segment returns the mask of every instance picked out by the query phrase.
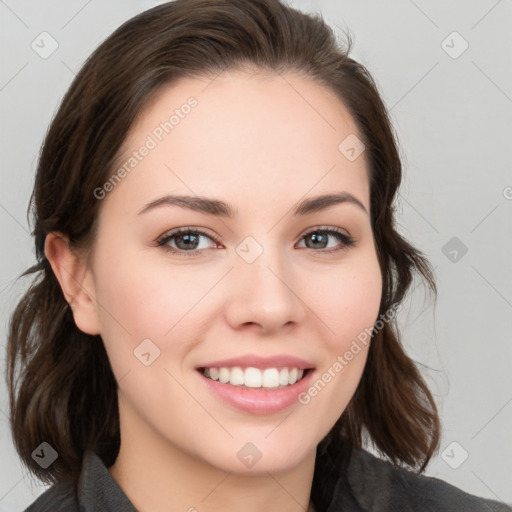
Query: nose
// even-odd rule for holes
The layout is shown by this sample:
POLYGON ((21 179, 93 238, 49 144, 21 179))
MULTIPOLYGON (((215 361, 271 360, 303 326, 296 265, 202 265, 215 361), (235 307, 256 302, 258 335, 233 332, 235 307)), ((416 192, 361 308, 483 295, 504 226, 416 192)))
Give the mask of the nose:
POLYGON ((296 274, 292 265, 286 261, 283 252, 265 247, 261 254, 251 263, 239 255, 235 256, 234 268, 227 277, 229 281, 229 297, 226 304, 225 312, 227 320, 233 329, 239 329, 248 325, 264 334, 268 334, 278 331, 287 325, 290 329, 295 325, 300 324, 307 314, 307 298, 304 291, 304 280, 296 274))

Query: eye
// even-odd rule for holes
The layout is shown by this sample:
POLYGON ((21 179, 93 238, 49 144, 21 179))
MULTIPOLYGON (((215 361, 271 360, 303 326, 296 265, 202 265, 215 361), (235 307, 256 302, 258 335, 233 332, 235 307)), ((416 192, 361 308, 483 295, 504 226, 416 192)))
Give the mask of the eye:
POLYGON ((341 246, 336 247, 325 250, 314 252, 320 252, 331 253, 347 249, 355 245, 355 241, 351 236, 336 228, 324 228, 322 227, 308 232, 303 236, 301 240, 312 240, 312 246, 306 246, 310 249, 325 249, 325 245, 330 237, 337 239, 341 244, 341 246), (318 247, 319 244, 322 247, 318 247))
MULTIPOLYGON (((220 243, 216 238, 198 229, 188 227, 186 228, 180 228, 165 234, 156 241, 156 245, 174 254, 190 256, 197 256, 209 247, 201 247, 200 239, 206 239, 220 243)), ((312 246, 307 244, 306 248, 314 250, 314 252, 331 253, 347 249, 355 244, 355 240, 351 236, 336 228, 325 228, 321 227, 311 231, 302 236, 301 241, 306 240, 312 240, 312 246), (337 239, 341 245, 325 250, 328 243, 329 237, 337 239)))
POLYGON ((199 248, 200 244, 200 239, 204 238, 219 242, 211 236, 200 230, 189 228, 180 228, 178 229, 164 235, 164 236, 157 240, 157 245, 172 253, 186 254, 187 256, 196 255, 201 252, 204 248, 199 248), (174 242, 177 247, 172 247, 169 242, 174 242))

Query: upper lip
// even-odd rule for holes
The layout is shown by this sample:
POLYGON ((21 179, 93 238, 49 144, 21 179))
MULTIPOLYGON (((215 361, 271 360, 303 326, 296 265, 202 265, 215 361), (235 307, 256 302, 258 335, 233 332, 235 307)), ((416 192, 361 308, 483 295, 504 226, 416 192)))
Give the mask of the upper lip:
POLYGON ((205 368, 236 367, 252 367, 261 369, 279 367, 288 367, 306 370, 307 369, 314 368, 313 364, 303 359, 293 356, 284 354, 281 354, 270 357, 264 357, 256 355, 246 355, 222 360, 218 360, 202 364, 196 367, 196 369, 205 368))

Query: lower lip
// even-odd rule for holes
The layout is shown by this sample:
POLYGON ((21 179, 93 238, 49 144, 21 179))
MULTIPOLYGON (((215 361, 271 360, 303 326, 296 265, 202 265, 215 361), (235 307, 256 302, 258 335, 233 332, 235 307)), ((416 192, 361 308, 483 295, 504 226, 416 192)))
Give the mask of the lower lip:
POLYGON ((260 388, 252 390, 213 380, 204 376, 201 371, 198 371, 199 375, 212 392, 223 401, 241 410, 249 413, 262 415, 275 413, 283 410, 298 402, 298 395, 306 390, 310 385, 314 371, 313 369, 309 369, 305 377, 296 383, 280 389, 268 389, 260 388))

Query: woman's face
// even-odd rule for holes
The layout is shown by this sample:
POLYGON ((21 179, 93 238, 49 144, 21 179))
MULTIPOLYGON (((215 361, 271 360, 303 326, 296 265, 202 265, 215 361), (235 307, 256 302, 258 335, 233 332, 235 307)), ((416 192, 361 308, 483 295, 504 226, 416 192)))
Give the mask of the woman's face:
POLYGON ((246 456, 261 457, 254 466, 254 472, 289 469, 313 452, 347 406, 356 389, 366 361, 368 346, 356 340, 377 320, 381 296, 381 275, 371 228, 368 171, 354 122, 336 96, 324 86, 291 73, 278 75, 225 72, 214 79, 185 79, 159 92, 146 107, 127 138, 121 165, 126 167, 97 194, 101 201, 98 230, 90 267, 91 284, 96 302, 97 330, 102 336, 119 388, 119 402, 123 439, 181 450, 227 472, 247 471, 246 456), (197 368, 223 366, 219 361, 246 356, 244 363, 223 363, 228 369, 240 365, 241 371, 220 371, 222 380, 253 376, 247 388, 206 378, 197 368), (291 378, 295 368, 310 368, 301 382, 275 390, 256 389, 260 372, 245 368, 262 367, 263 384, 273 386, 277 379, 291 378), (326 194, 344 194, 345 201, 310 203, 311 199, 326 194), (196 209, 173 203, 167 196, 187 196, 196 209), (170 236, 177 229, 191 228, 202 233, 170 236), (206 208, 203 199, 223 203, 206 208), (278 360, 254 360, 254 356, 278 360))

